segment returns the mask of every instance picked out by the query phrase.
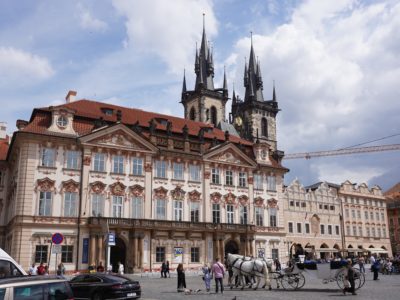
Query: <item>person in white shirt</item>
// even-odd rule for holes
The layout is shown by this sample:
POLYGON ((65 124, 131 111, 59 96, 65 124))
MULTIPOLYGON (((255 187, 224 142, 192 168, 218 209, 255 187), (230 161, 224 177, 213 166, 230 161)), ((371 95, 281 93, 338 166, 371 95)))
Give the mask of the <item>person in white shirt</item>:
POLYGON ((35 263, 34 263, 29 267, 28 274, 32 276, 38 275, 37 274, 37 266, 36 268, 35 263))
POLYGON ((119 274, 123 275, 124 273, 124 265, 120 262, 118 262, 118 274, 119 274))

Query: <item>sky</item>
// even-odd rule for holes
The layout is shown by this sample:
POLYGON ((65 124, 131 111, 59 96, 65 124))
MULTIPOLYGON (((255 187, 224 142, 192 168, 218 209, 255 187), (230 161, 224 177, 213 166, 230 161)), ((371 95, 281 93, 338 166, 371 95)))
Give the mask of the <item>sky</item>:
MULTIPOLYGON (((243 76, 244 62, 250 51, 250 32, 253 32, 254 50, 261 63, 264 86, 264 98, 271 99, 274 81, 280 111, 277 117, 278 149, 291 153, 339 149, 381 139, 363 146, 400 144, 400 1, 337 0, 333 1, 257 0, 203 0, 116 0, 112 1, 0 0, 0 121, 7 122, 9 135, 15 130, 16 119, 29 120, 33 108, 64 103, 68 90, 76 90, 78 100, 83 98, 183 117, 183 108, 180 102, 183 73, 185 68, 188 89, 194 89, 194 59, 196 44, 200 45, 204 12, 206 33, 214 52, 215 73, 214 82, 216 87, 222 87, 224 65, 226 69, 230 96, 234 85, 237 94, 244 98, 243 76)), ((400 151, 292 160, 284 160, 283 164, 291 170, 285 177, 285 184, 289 184, 296 178, 306 186, 322 180, 340 184, 346 180, 359 184, 378 185, 385 191, 400 180, 400 151)))

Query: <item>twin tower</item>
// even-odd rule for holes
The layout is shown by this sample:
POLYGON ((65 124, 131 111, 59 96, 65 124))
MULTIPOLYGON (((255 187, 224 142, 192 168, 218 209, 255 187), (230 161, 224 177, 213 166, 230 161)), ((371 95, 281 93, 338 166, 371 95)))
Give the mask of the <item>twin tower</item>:
POLYGON ((226 104, 229 98, 225 71, 224 73, 223 88, 215 88, 213 80, 214 76, 214 69, 213 54, 207 42, 204 24, 203 29, 201 45, 200 49, 196 49, 195 62, 195 68, 196 80, 194 90, 187 90, 185 74, 183 79, 183 83, 181 101, 184 107, 184 114, 186 119, 212 124, 216 127, 233 135, 239 136, 252 142, 257 142, 264 141, 271 145, 273 151, 277 151, 276 124, 276 116, 279 110, 276 98, 275 89, 273 87, 272 100, 264 100, 263 91, 263 85, 260 64, 256 59, 252 42, 250 51, 249 62, 245 64, 244 73, 244 81, 245 93, 243 101, 233 90, 231 112, 229 115, 229 121, 226 120, 226 104))

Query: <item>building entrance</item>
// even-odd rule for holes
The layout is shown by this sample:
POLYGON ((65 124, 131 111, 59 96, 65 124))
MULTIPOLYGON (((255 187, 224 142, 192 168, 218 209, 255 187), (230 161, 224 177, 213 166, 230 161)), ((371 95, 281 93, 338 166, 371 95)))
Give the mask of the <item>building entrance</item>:
POLYGON ((225 247, 225 251, 224 255, 226 260, 228 254, 239 254, 239 247, 237 243, 233 240, 229 240, 226 244, 225 247))
POLYGON ((126 261, 126 246, 124 242, 121 238, 116 237, 116 245, 111 247, 110 260, 110 262, 112 266, 112 271, 114 272, 118 272, 118 262, 121 262, 124 266, 125 270, 127 270, 126 261))

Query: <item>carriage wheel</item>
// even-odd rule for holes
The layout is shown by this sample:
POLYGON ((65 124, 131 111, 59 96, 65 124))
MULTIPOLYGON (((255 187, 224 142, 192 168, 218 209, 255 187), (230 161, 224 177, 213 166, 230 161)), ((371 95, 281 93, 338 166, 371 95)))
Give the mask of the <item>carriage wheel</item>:
POLYGON ((273 289, 275 288, 279 289, 281 286, 281 278, 283 275, 279 272, 270 272, 269 275, 270 282, 273 289))
POLYGON ((336 277, 336 281, 340 289, 343 290, 344 288, 345 271, 345 269, 343 269, 338 272, 336 277))
POLYGON ((305 284, 305 278, 303 274, 299 273, 300 274, 295 274, 296 278, 297 282, 298 280, 297 289, 298 289, 302 288, 305 284))
POLYGON ((299 274, 283 274, 281 278, 281 283, 282 287, 286 290, 293 290, 297 289, 299 280, 298 282, 297 275, 299 274))
POLYGON ((357 270, 355 270, 354 279, 355 277, 355 288, 356 290, 360 288, 364 285, 365 281, 365 275, 357 270))

